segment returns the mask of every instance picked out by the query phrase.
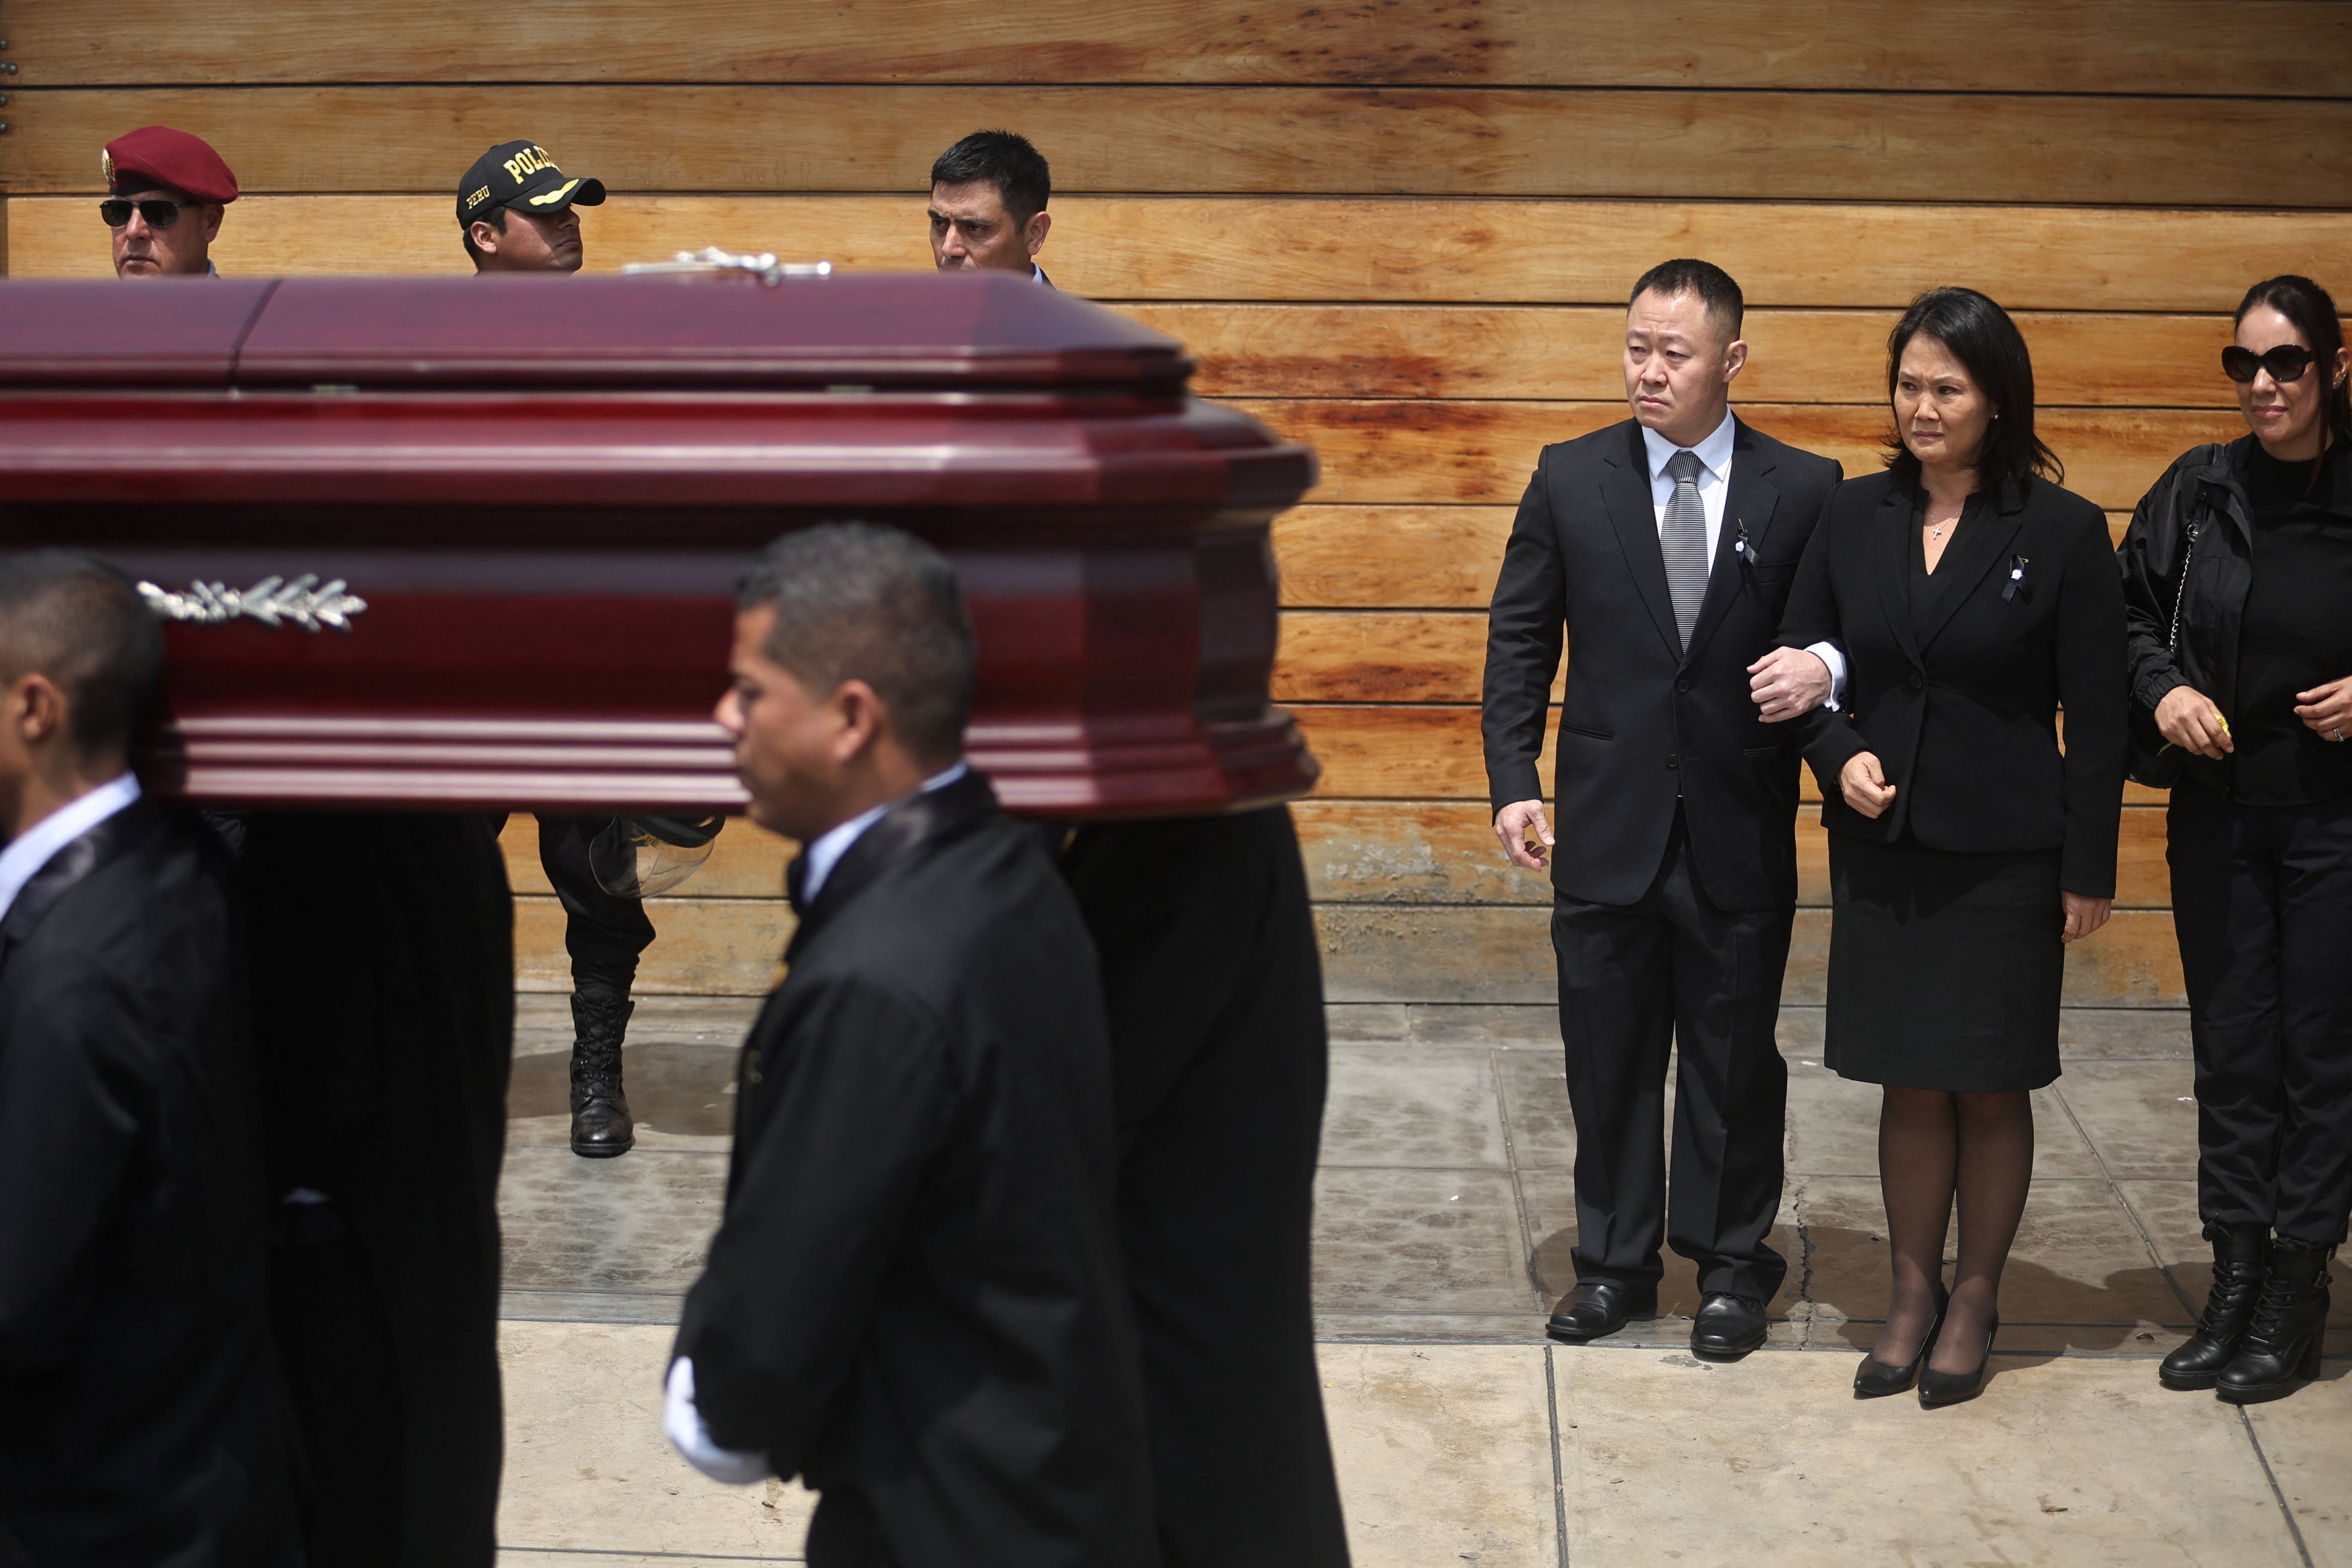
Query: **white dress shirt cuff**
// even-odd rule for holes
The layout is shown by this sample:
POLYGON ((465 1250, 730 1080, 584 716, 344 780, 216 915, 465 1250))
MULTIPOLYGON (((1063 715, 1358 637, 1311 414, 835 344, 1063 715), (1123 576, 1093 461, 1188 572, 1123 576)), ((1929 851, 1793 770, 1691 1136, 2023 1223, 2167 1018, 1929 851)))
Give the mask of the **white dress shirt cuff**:
POLYGON ((1820 658, 1829 671, 1831 685, 1829 694, 1821 706, 1838 711, 1842 703, 1847 675, 1846 662, 1841 650, 1832 642, 1822 641, 1809 646, 1803 650, 1820 658))
POLYGON ((680 1357, 672 1363, 666 1382, 664 1422, 666 1432, 678 1453, 705 1476, 729 1485, 750 1485, 767 1479, 772 1471, 766 1455, 729 1450, 716 1445, 695 1404, 693 1363, 689 1358, 680 1357))

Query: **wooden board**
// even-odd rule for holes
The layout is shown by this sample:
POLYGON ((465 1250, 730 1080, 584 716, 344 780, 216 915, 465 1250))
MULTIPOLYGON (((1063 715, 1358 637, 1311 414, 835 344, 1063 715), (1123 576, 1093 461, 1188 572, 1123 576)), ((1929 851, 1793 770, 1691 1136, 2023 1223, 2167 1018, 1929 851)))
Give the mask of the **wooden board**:
POLYGON ((1631 6, 1602 0, 1398 0, 1377 5, 1267 6, 1251 0, 1138 0, 1112 8, 1090 0, 1037 0, 1013 8, 982 0, 793 0, 751 5, 732 0, 533 0, 487 7, 459 0, 352 0, 326 15, 300 0, 195 6, 180 0, 9 0, 5 18, 29 85, 167 82, 765 81, 1425 83, 1790 88, 2340 96, 2352 43, 2352 6, 2312 0, 1953 0, 1927 19, 1874 0, 1820 0, 1799 8, 1707 0, 1631 6))
MULTIPOLYGON (((1097 196, 1061 201, 1042 260, 1061 287, 1103 300, 1264 300, 1591 304, 1621 308, 1633 279, 1666 256, 1704 255, 1730 268, 1755 307, 1899 309, 1922 289, 1962 279, 2016 310, 2192 312, 2230 311, 2251 282, 2284 270, 2303 271, 2352 298, 2352 213, 2267 214, 2087 208, 1577 201, 1097 196)), ((923 201, 908 196, 623 196, 590 213, 584 230, 590 267, 600 270, 711 244, 866 269, 929 267, 923 201)), ((235 205, 214 253, 223 270, 238 274, 466 272, 450 197, 258 196, 235 205)), ((110 268, 105 232, 88 197, 10 197, 11 270, 16 276, 105 276, 110 268)))
MULTIPOLYGON (((1218 397, 1613 400, 1623 396, 1623 308, 1465 307, 1461 306, 1145 304, 1125 307, 1133 318, 1183 342, 1199 363, 1195 389, 1218 397)), ((2044 405, 2235 408, 2235 396, 2218 362, 2232 333, 2226 315, 2061 314, 2025 312, 2018 318, 2032 353, 2038 401, 2044 405)), ((1899 311, 1749 310, 1743 331, 1750 353, 1735 386, 1740 399, 1760 403, 1885 404, 1886 342, 1899 311)))
MULTIPOLYGON (((1549 911, 1539 908, 1351 905, 1328 904, 1317 909, 1327 999, 1335 1002, 1420 1002, 1553 1004, 1557 999, 1556 966, 1549 934, 1549 911)), ((2170 915, 2160 911, 2127 910, 2068 952, 2063 994, 2068 1005, 2181 1007, 2186 999, 2170 915)), ((1800 909, 1781 998, 1788 1005, 1819 1005, 1825 1000, 1825 972, 1831 919, 1828 910, 1800 909)))
POLYGON ((95 149, 131 126, 168 122, 207 138, 251 193, 448 192, 481 151, 520 132, 548 147, 565 167, 628 192, 926 192, 936 155, 975 125, 1016 124, 1051 158, 1058 191, 2063 203, 2268 207, 2327 207, 2352 202, 2352 101, 2313 100, 1522 89, 765 86, 761 85, 23 89, 9 94, 8 188, 25 194, 100 191, 95 149))
MULTIPOLYGON (((1471 705, 1391 705, 1367 704, 1297 704, 1291 709, 1324 770, 1314 793, 1315 798, 1422 801, 1467 800, 1484 802, 1487 797, 1478 708, 1471 705)), ((1548 784, 1551 777, 1559 709, 1548 716, 1546 742, 1538 757, 1539 774, 1548 784)), ((2126 783, 2123 797, 2126 805, 2162 804, 2167 794, 2126 783)), ((1821 798, 1810 769, 1800 769, 1801 798, 1811 803, 1821 798)))
MULTIPOLYGON (((1309 498, 1325 503, 1510 503, 1520 500, 1542 447, 1618 423, 1626 416, 1622 402, 1591 403, 1257 400, 1233 401, 1289 438, 1311 444, 1318 453, 1322 479, 1309 498)), ((2179 454, 2204 441, 2232 439, 2245 429, 2235 411, 2042 409, 2036 427, 2066 464, 2066 486, 2106 509, 2128 510, 2179 454)), ((1742 404, 1738 411, 1759 428, 1795 446, 1838 459, 1851 476, 1880 468, 1890 416, 1873 406, 1742 404)))
MULTIPOLYGON (((784 867, 798 851, 798 843, 770 833, 742 817, 729 818, 712 848, 711 858, 678 889, 677 897, 706 900, 729 898, 774 900, 782 897, 784 867)), ((509 883, 517 895, 545 895, 553 892, 539 860, 538 832, 535 818, 526 812, 510 816, 500 837, 509 883)), ((657 912, 670 898, 658 896, 648 904, 657 912)))
MULTIPOLYGON (((1293 805, 1312 897, 1319 901, 1386 904, 1550 904, 1553 891, 1546 876, 1510 865, 1492 832, 1491 815, 1483 802, 1362 802, 1312 800, 1293 805)), ((2164 815, 2160 809, 2137 805, 2124 811, 2119 836, 2117 907, 2168 910, 2171 893, 2166 863, 2164 815)), ((1825 908, 1829 906, 1828 837, 1816 811, 1801 811, 1797 827, 1801 906, 1825 908)))
MULTIPOLYGON (((1284 606, 1287 608, 1418 608, 1486 609, 1516 509, 1507 506, 1304 505, 1280 515, 1272 527, 1284 606)), ((2110 538, 2119 544, 2129 520, 2129 512, 2108 512, 2110 538)))
MULTIPOLYGON (((639 994, 760 994, 777 979, 782 952, 794 928, 789 906, 780 900, 681 898, 656 900, 649 908, 657 937, 641 958, 635 988, 639 994)), ((517 989, 537 992, 569 992, 572 985, 562 938, 564 912, 552 897, 525 895, 516 899, 517 989)))

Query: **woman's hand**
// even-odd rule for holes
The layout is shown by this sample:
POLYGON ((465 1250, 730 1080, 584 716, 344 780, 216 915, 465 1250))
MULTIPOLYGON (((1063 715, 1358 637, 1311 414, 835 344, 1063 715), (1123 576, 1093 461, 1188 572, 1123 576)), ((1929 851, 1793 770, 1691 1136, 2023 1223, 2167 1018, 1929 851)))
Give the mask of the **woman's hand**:
POLYGON ((2071 943, 2093 933, 2107 922, 2112 913, 2114 900, 2110 898, 2092 898, 2061 890, 2063 917, 2062 943, 2071 943))
POLYGON ((1759 717, 1763 722, 1779 722, 1798 717, 1820 705, 1828 697, 1832 679, 1826 663, 1819 656, 1803 649, 1782 647, 1774 649, 1746 668, 1751 677, 1751 695, 1761 710, 1759 717))
POLYGON ((1879 760, 1873 752, 1864 752, 1853 755, 1842 769, 1839 778, 1840 788, 1847 804, 1865 817, 1874 819, 1881 816, 1895 798, 1896 787, 1886 781, 1879 760))
POLYGON ((2296 716, 2323 739, 2342 743, 2352 731, 2352 676, 2297 694, 2296 716))
POLYGON ((2211 700, 2185 684, 2171 689, 2159 702, 2154 714, 2158 729, 2167 741, 2197 755, 2217 761, 2235 749, 2226 721, 2211 700))

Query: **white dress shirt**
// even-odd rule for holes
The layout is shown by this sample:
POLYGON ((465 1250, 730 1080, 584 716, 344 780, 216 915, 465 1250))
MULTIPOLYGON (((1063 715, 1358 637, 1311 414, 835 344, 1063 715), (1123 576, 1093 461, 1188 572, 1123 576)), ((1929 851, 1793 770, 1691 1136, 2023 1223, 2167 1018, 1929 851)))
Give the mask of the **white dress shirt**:
POLYGON ((26 885, 66 846, 137 801, 142 794, 135 775, 128 771, 47 816, 0 849, 0 918, 4 918, 26 885))
MULTIPOLYGON (((805 855, 806 866, 801 895, 804 903, 814 901, 830 873, 848 848, 897 803, 889 802, 874 807, 826 831, 808 846, 805 855)), ((948 768, 924 780, 916 793, 929 793, 956 782, 969 771, 966 762, 960 760, 948 768)))
MULTIPOLYGON (((1736 431, 1735 416, 1727 410, 1717 429, 1690 449, 1703 465, 1696 482, 1706 517, 1706 557, 1711 571, 1718 553, 1736 431)), ((1663 536, 1666 510, 1674 494, 1675 483, 1665 466, 1680 448, 1646 426, 1642 430, 1646 453, 1656 522, 1663 536)), ((1836 710, 1842 700, 1846 673, 1843 654, 1833 643, 1823 641, 1804 649, 1821 658, 1830 673, 1832 687, 1823 705, 1836 710)))
MULTIPOLYGON (((726 1449, 716 1444, 696 1405, 692 1359, 681 1356, 672 1363, 665 1385, 665 1430, 679 1454, 703 1474, 727 1484, 748 1485, 768 1478, 770 1468, 766 1455, 726 1449)), ((808 846, 804 857, 806 867, 800 896, 804 905, 814 901, 832 871, 854 843, 897 803, 891 802, 877 806, 831 828, 808 846)), ((929 793, 955 783, 969 772, 968 763, 961 760, 923 781, 917 793, 929 793)))

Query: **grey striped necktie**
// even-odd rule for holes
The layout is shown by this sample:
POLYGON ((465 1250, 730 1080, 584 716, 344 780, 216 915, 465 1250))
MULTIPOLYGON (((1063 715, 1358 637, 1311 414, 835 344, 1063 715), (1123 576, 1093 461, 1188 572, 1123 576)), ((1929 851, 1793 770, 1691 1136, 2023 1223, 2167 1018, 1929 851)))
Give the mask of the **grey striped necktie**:
POLYGON ((1686 651, 1706 591, 1708 571, 1705 509, 1696 483, 1703 465, 1693 451, 1678 450, 1667 460, 1665 470, 1675 482, 1674 492, 1666 507, 1661 538, 1667 580, 1682 646, 1686 651))

